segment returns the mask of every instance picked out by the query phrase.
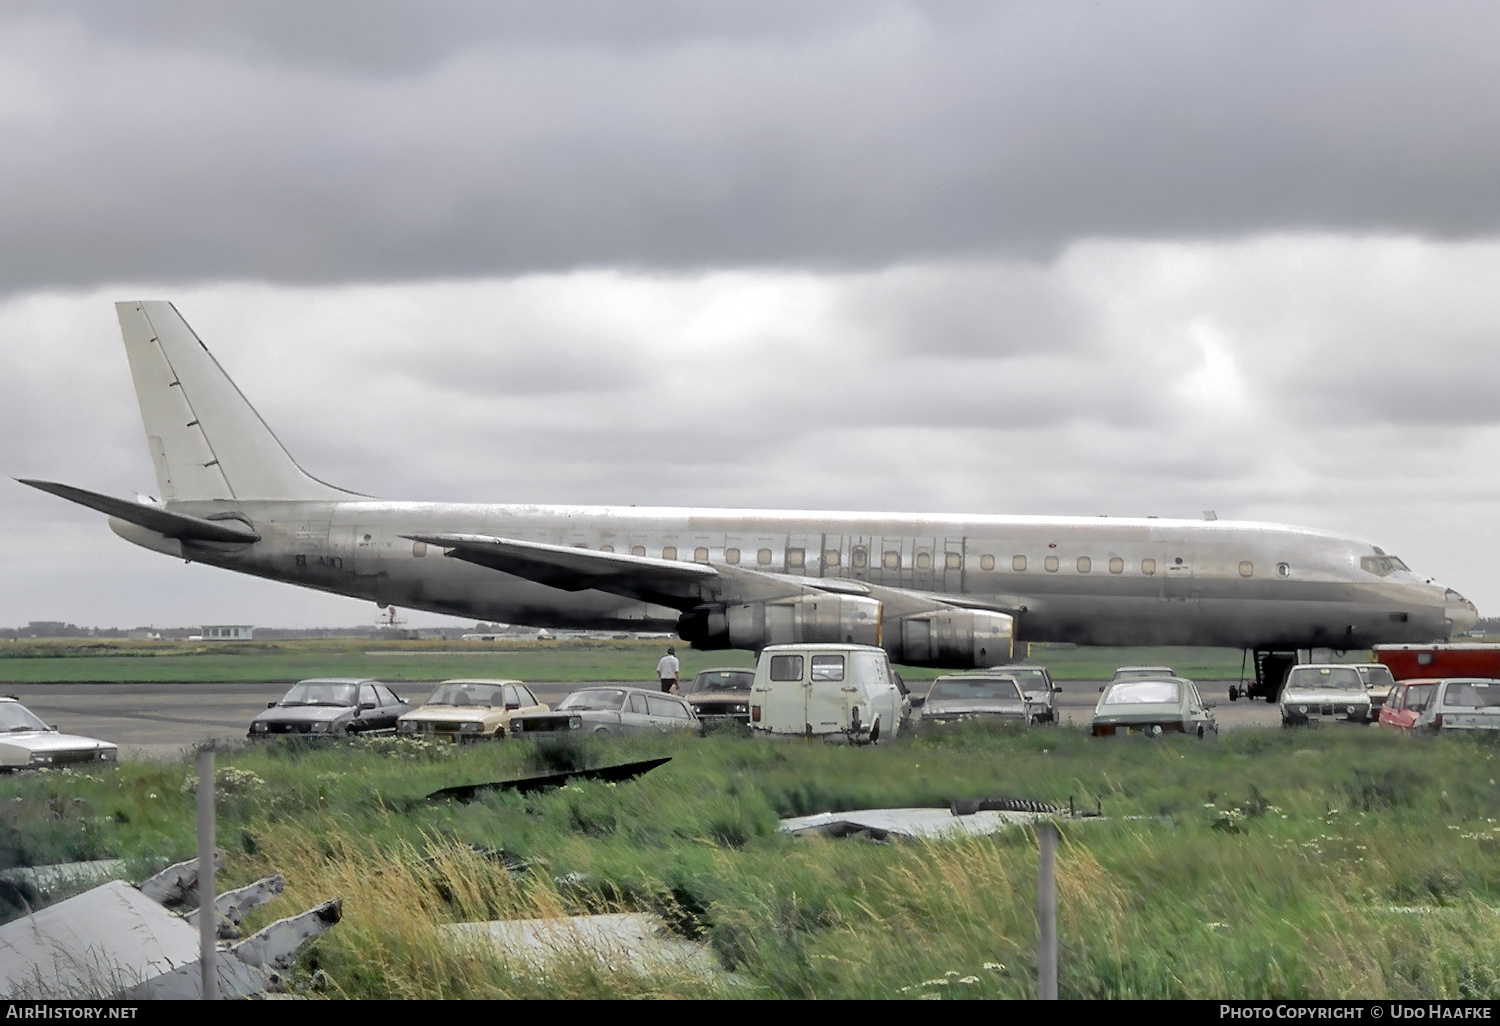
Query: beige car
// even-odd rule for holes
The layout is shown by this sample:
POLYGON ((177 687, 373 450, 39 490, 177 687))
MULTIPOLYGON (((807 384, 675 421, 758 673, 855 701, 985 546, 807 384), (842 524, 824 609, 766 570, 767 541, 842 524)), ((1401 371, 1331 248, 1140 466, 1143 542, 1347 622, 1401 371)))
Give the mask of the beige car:
POLYGON ((458 679, 441 682, 424 704, 401 717, 397 725, 398 735, 433 737, 454 741, 496 739, 508 735, 511 717, 519 714, 548 712, 550 707, 539 702, 522 682, 515 680, 458 679))

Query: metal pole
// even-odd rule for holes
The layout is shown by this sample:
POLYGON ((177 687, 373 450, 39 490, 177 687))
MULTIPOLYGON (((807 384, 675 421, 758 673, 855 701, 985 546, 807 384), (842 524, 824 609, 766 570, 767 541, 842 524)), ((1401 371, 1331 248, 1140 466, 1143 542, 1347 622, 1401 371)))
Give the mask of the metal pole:
POLYGON ((216 964, 217 918, 215 904, 215 883, 214 854, 216 834, 214 793, 215 787, 214 753, 211 748, 200 750, 197 756, 197 809, 198 871, 201 991, 203 1000, 218 999, 216 964))
POLYGON ((1059 834, 1056 825, 1049 823, 1038 824, 1037 834, 1039 845, 1039 868, 1037 892, 1037 907, 1039 926, 1038 965, 1038 998, 1044 1000, 1057 1000, 1057 944, 1056 931, 1057 901, 1055 867, 1055 857, 1059 834))

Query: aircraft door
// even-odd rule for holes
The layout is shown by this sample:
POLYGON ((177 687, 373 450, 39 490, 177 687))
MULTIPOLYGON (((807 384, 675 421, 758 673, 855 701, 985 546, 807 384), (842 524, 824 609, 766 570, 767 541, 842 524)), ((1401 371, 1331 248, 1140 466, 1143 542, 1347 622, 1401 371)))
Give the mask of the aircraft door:
POLYGON ((1199 597, 1194 574, 1193 565, 1189 557, 1173 556, 1166 562, 1164 576, 1164 597, 1171 601, 1197 602, 1199 597))
POLYGON ((817 575, 817 571, 811 568, 818 564, 819 554, 815 547, 819 536, 802 534, 792 534, 787 536, 784 551, 784 572, 790 575, 800 576, 817 575))
POLYGON ((940 571, 941 591, 948 594, 963 594, 966 569, 966 540, 962 538, 950 538, 945 540, 942 553, 943 565, 940 571))
POLYGON ((911 564, 911 578, 913 587, 922 590, 933 590, 939 586, 943 571, 941 567, 945 554, 939 547, 934 538, 915 538, 912 543, 911 564))
POLYGON ((877 578, 873 577, 880 558, 878 540, 872 536, 854 535, 849 537, 849 576, 859 581, 870 581, 877 578))

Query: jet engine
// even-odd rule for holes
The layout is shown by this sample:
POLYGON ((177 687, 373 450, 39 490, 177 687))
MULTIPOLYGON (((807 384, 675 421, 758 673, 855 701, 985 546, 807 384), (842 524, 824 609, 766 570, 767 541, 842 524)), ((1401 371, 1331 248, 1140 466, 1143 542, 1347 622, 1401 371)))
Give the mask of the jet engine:
POLYGON ((882 604, 876 600, 859 596, 819 594, 798 596, 770 601, 731 605, 703 605, 688 611, 680 617, 678 627, 679 636, 699 649, 744 648, 758 651, 766 645, 789 643, 845 643, 880 645, 882 604))
POLYGON ((908 665, 962 669, 994 666, 1009 662, 1013 658, 1014 620, 1010 615, 995 612, 954 608, 936 610, 902 617, 886 629, 883 643, 893 662, 908 665))
POLYGON ((768 645, 790 643, 852 643, 884 647, 894 662, 906 665, 963 669, 1003 664, 1013 658, 1014 622, 1012 616, 996 612, 951 608, 931 609, 883 622, 884 606, 879 600, 860 596, 821 594, 734 605, 701 605, 681 615, 678 625, 678 634, 696 648, 706 650, 736 648, 758 651, 768 645))

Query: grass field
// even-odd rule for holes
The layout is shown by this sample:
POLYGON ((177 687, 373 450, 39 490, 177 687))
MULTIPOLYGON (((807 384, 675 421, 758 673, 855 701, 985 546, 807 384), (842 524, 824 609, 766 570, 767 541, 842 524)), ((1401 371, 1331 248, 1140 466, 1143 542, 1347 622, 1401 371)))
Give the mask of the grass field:
MULTIPOLYGON (((316 676, 360 676, 395 681, 431 681, 460 676, 508 677, 530 681, 650 680, 668 642, 631 640, 497 643, 329 641, 244 642, 240 643, 80 641, 0 642, 0 683, 91 682, 187 682, 291 681, 316 676)), ((1203 648, 1081 648, 1035 644, 1029 661, 1048 666, 1057 680, 1106 679, 1116 666, 1127 664, 1168 665, 1192 679, 1238 678, 1243 658, 1240 650, 1203 648)), ((745 651, 698 652, 678 644, 684 677, 711 666, 752 666, 754 658, 745 651)), ((929 680, 941 670, 900 667, 907 680, 929 680)))
MULTIPOLYGON (((1500 992, 1500 746, 1488 739, 1400 738, 1372 731, 1245 731, 1205 743, 1187 738, 1097 740, 1071 730, 959 728, 859 749, 734 737, 632 739, 548 750, 517 741, 458 749, 379 739, 323 749, 276 746, 219 753, 219 842, 231 850, 224 887, 277 870, 287 875, 286 895, 255 914, 252 927, 336 896, 345 899, 345 920, 304 952, 293 977, 327 974, 327 996, 373 998, 728 996, 826 998, 1026 997, 1034 993, 1036 841, 1029 831, 940 844, 790 839, 775 832, 778 816, 863 807, 946 804, 952 798, 1000 794, 1101 807, 1108 821, 1065 824, 1059 857, 1061 997, 1495 998, 1500 992), (720 976, 610 974, 583 962, 540 975, 490 953, 451 947, 435 928, 445 922, 622 910, 655 911, 684 936, 704 940, 725 972, 720 976), (441 785, 499 779, 573 762, 600 764, 665 754, 674 761, 630 784, 579 784, 528 798, 499 794, 467 806, 417 800, 441 785), (501 848, 532 866, 515 874, 469 847, 501 848)), ((138 876, 194 851, 191 765, 124 764, 115 770, 18 775, 0 780, 0 850, 10 864, 124 856, 138 876)))

